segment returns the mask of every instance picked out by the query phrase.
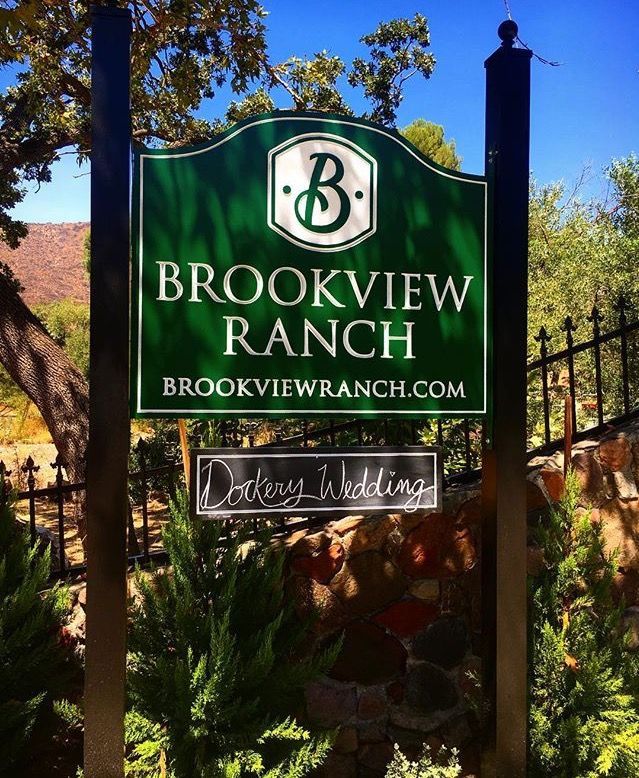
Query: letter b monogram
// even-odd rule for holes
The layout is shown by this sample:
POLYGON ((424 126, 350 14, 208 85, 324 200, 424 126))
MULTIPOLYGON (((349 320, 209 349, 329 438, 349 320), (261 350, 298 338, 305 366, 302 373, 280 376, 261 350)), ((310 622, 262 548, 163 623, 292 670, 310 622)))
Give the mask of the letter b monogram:
POLYGON ((295 200, 295 213, 300 223, 307 229, 317 233, 328 233, 337 231, 348 221, 351 210, 349 197, 339 183, 344 178, 344 165, 336 155, 325 152, 320 152, 309 155, 311 160, 316 160, 308 189, 301 192, 295 200), (328 224, 315 224, 312 220, 316 202, 324 213, 329 207, 329 201, 322 189, 331 189, 339 197, 340 209, 335 219, 328 224), (322 176, 326 168, 326 163, 330 160, 336 168, 332 176, 323 181, 322 176))
POLYGON ((291 243, 311 251, 332 252, 343 250, 364 240, 375 232, 377 211, 377 161, 350 139, 326 133, 305 133, 287 140, 271 150, 268 156, 268 226, 291 243))

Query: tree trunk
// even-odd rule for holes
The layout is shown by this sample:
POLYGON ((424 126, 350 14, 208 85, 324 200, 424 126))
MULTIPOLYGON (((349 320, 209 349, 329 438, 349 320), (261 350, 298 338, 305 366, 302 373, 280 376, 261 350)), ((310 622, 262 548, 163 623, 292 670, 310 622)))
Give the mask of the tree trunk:
MULTIPOLYGON (((47 426, 55 445, 63 460, 70 482, 82 482, 85 477, 85 455, 88 436, 88 386, 86 380, 25 304, 11 282, 0 271, 0 361, 13 380, 38 408, 47 426)), ((83 516, 78 516, 80 537, 84 540, 86 533, 83 516)))

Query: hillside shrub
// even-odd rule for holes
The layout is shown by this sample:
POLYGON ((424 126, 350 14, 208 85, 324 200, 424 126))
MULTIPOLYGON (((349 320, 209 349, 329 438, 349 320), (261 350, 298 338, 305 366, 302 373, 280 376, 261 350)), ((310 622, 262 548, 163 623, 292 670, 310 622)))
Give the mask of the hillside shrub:
POLYGON ((611 583, 617 569, 616 559, 604 547, 601 525, 592 521, 588 511, 577 510, 578 485, 574 476, 569 476, 565 496, 537 533, 537 541, 544 554, 545 566, 542 573, 531 580, 530 649, 529 658, 530 720, 530 758, 529 775, 533 778, 600 778, 624 778, 639 775, 639 658, 629 650, 622 620, 623 606, 614 605, 611 583))
POLYGON ((34 311, 55 341, 62 347, 69 358, 84 376, 88 376, 89 356, 89 308, 88 304, 69 299, 62 299, 34 306, 34 311))
POLYGON ((261 776, 272 778, 301 777, 322 762, 332 743, 330 733, 310 733, 293 718, 301 706, 304 685, 332 666, 339 646, 334 645, 321 652, 310 652, 304 641, 308 625, 299 622, 285 591, 284 554, 263 538, 249 543, 243 531, 224 542, 224 522, 190 520, 185 497, 172 507, 172 518, 164 530, 164 542, 171 566, 148 577, 139 571, 135 579, 139 595, 131 610, 130 647, 128 680, 130 707, 127 723, 129 746, 128 770, 130 775, 159 776, 162 769, 175 778, 261 776))

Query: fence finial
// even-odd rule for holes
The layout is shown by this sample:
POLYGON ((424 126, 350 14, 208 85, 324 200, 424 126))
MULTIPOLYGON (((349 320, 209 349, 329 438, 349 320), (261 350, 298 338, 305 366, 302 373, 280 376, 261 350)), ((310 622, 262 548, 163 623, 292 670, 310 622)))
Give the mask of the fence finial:
POLYGON ((541 326, 538 335, 534 336, 534 340, 541 343, 543 348, 545 343, 549 342, 553 337, 549 334, 544 326, 541 326))
POLYGON ((624 294, 620 294, 617 301, 613 306, 615 310, 619 313, 619 322, 622 327, 626 325, 627 321, 626 313, 629 307, 629 300, 624 294))
POLYGON ((572 333, 577 330, 577 325, 573 321, 572 316, 566 316, 565 320, 561 327, 562 331, 566 332, 566 342, 569 347, 573 345, 573 340, 572 333))

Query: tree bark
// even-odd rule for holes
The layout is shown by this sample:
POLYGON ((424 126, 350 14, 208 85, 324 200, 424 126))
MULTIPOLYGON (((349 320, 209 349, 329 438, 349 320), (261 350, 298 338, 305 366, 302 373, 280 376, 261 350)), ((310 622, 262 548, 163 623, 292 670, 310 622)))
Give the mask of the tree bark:
MULTIPOLYGON (((88 384, 83 376, 26 305, 9 280, 0 272, 0 361, 13 380, 38 408, 47 426, 55 445, 63 460, 69 480, 74 483, 84 481, 85 475, 85 455, 88 438, 88 413, 89 409, 88 384)), ((85 537, 84 517, 78 514, 79 530, 81 538, 85 537)))

